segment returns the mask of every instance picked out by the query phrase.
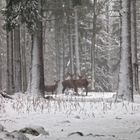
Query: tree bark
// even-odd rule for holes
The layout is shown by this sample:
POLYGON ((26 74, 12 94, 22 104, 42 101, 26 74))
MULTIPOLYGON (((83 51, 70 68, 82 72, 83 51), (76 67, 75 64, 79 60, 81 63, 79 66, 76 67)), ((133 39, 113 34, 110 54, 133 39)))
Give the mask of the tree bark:
MULTIPOLYGON (((2 84, 3 80, 2 73, 2 59, 1 54, 2 54, 0 49, 0 92, 2 89, 2 84)), ((1 38, 0 41, 0 46, 2 46, 1 43, 1 38)))
POLYGON ((59 73, 60 75, 60 66, 59 68, 60 61, 59 57, 60 53, 60 50, 59 45, 60 47, 59 42, 60 44, 59 37, 60 39, 59 26, 60 22, 58 18, 58 14, 56 12, 55 15, 55 19, 56 17, 55 24, 55 28, 54 26, 55 30, 55 41, 56 55, 56 71, 57 79, 61 78, 60 77, 59 73))
POLYGON ((79 51, 79 38, 78 25, 78 9, 75 5, 74 12, 75 10, 75 50, 76 64, 76 74, 80 74, 79 75, 81 74, 80 69, 80 64, 79 51))
POLYGON ((97 19, 96 14, 96 8, 97 0, 94 0, 93 11, 93 32, 92 39, 91 54, 91 75, 92 73, 91 80, 92 78, 91 83, 91 89, 94 90, 95 88, 95 52, 96 38, 96 17, 97 19))
POLYGON ((138 69, 137 54, 137 36, 136 27, 137 29, 136 22, 136 0, 131 0, 131 42, 132 56, 132 60, 133 76, 133 93, 135 94, 139 92, 139 88, 138 75, 138 69))
POLYGON ((21 48, 21 59, 22 57, 21 61, 22 60, 21 64, 22 70, 22 92, 25 92, 27 89, 27 76, 26 61, 26 28, 24 24, 23 29, 23 46, 21 48))
POLYGON ((73 34, 72 25, 72 21, 69 15, 68 20, 68 29, 69 39, 69 43, 70 57, 70 70, 71 74, 74 74, 74 56, 73 43, 73 37, 72 39, 73 34))
MULTIPOLYGON (((6 33, 7 50, 7 70, 6 85, 6 92, 10 95, 14 94, 14 73, 13 66, 14 68, 13 63, 13 31, 8 31, 8 29, 5 30, 7 30, 6 33)), ((6 4, 10 3, 9 2, 9 0, 6 0, 6 4)))
POLYGON ((7 93, 10 95, 14 94, 14 88, 15 90, 14 85, 14 78, 13 63, 13 31, 8 32, 7 30, 7 86, 6 90, 7 88, 7 93))
MULTIPOLYGON (((59 46, 60 50, 59 56, 60 62, 59 67, 60 65, 60 75, 59 73, 60 76, 59 77, 60 83, 62 83, 62 82, 64 79, 64 34, 63 29, 61 29, 60 34, 61 37, 60 42, 61 46, 59 46)), ((60 84, 59 84, 58 88, 59 87, 58 89, 58 93, 61 93, 62 91, 62 84, 60 84)))
MULTIPOLYGON (((31 77, 31 94, 34 96, 39 97, 43 97, 44 95, 44 71, 43 54, 43 49, 42 32, 42 21, 38 21, 37 25, 37 29, 35 33, 33 35, 33 41, 32 56, 32 60, 31 77)), ((42 0, 40 0, 40 11, 41 13, 42 0)))
POLYGON ((14 78, 15 88, 15 92, 21 92, 22 90, 22 83, 21 68, 21 57, 20 42, 20 26, 17 26, 14 30, 14 52, 13 50, 14 54, 14 78))
POLYGON ((133 101, 133 78, 132 69, 131 52, 131 23, 130 16, 131 18, 130 9, 130 4, 131 0, 123 0, 122 3, 122 21, 122 34, 121 32, 122 39, 121 54, 120 67, 118 89, 118 98, 121 98, 129 101, 133 101))

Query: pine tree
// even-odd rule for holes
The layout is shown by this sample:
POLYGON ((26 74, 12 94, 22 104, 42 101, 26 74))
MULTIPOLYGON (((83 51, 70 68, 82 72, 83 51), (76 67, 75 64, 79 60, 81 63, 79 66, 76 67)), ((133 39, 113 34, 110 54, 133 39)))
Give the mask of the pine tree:
POLYGON ((122 39, 121 54, 120 66, 119 79, 118 94, 118 98, 121 98, 129 101, 133 101, 133 80, 132 67, 131 50, 131 19, 130 8, 131 0, 123 0, 122 3, 122 31, 121 35, 122 39))

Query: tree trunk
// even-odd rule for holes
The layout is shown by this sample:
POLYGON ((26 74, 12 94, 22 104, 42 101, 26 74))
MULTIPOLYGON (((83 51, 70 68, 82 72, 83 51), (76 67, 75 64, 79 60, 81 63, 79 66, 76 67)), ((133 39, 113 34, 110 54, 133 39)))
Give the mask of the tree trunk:
POLYGON ((80 69, 80 64, 79 51, 79 38, 78 25, 78 8, 76 7, 74 8, 75 12, 75 50, 76 64, 76 74, 80 74, 79 75, 81 74, 80 69))
MULTIPOLYGON (((38 21, 37 28, 36 32, 33 35, 33 41, 32 56, 32 60, 31 77, 31 94, 34 96, 39 97, 43 97, 44 95, 44 71, 43 54, 43 49, 42 32, 42 21, 38 21)), ((41 11, 42 2, 41 0, 40 1, 40 9, 41 11)))
POLYGON ((42 41, 39 35, 41 31, 39 31, 39 32, 33 35, 33 42, 32 57, 32 63, 31 78, 31 91, 32 95, 37 96, 43 96, 44 94, 44 77, 43 62, 43 50, 42 41))
POLYGON ((137 36, 136 27, 137 29, 136 24, 136 0, 132 0, 131 3, 131 42, 132 56, 132 60, 133 76, 133 93, 135 94, 139 92, 139 88, 138 77, 138 70, 137 55, 137 36))
MULTIPOLYGON (((60 44, 59 39, 60 38, 59 31, 59 22, 60 24, 59 20, 60 19, 57 20, 55 21, 55 41, 56 55, 56 71, 57 79, 59 79, 60 75, 59 76, 60 72, 60 66, 59 68, 60 61, 59 56, 60 54, 59 45, 60 47, 59 42, 60 44)), ((56 14, 55 18, 56 16, 56 19, 57 19, 57 14, 56 14)))
MULTIPOLYGON (((60 32, 61 36, 60 34, 61 37, 60 42, 60 47, 59 45, 60 51, 59 56, 60 62, 59 66, 60 68, 60 72, 59 77, 60 83, 62 83, 62 82, 64 79, 64 33, 62 28, 60 32)), ((60 84, 59 83, 58 93, 62 93, 62 84, 60 84)))
POLYGON ((21 54, 22 60, 21 58, 22 62, 21 66, 22 68, 22 92, 25 92, 27 89, 27 76, 26 63, 26 48, 25 50, 26 46, 26 28, 24 24, 23 29, 23 46, 21 48, 21 54))
POLYGON ((31 89, 32 75, 32 70, 33 62, 32 64, 33 60, 32 61, 33 57, 32 54, 33 56, 32 50, 33 52, 33 35, 31 35, 31 45, 30 43, 31 47, 31 60, 30 61, 31 65, 29 67, 28 82, 27 87, 27 93, 31 93, 31 89))
POLYGON ((97 0, 94 0, 93 11, 93 15, 94 13, 93 18, 93 34, 92 39, 91 54, 91 75, 92 73, 91 80, 91 89, 94 90, 95 88, 95 51, 96 37, 96 17, 97 19, 96 14, 96 6, 97 0))
MULTIPOLYGON (((2 84, 3 80, 2 73, 2 59, 1 54, 2 54, 0 49, 0 92, 2 89, 2 84)), ((0 41, 0 46, 2 46, 1 42, 1 38, 0 41)))
POLYGON ((17 26, 14 30, 14 78, 15 88, 15 92, 21 92, 22 90, 22 84, 21 69, 21 58, 20 43, 20 26, 17 26))
MULTIPOLYGON (((11 95, 14 94, 14 79, 13 64, 13 31, 8 31, 8 28, 6 34, 7 48, 7 70, 6 85, 6 92, 11 95)), ((6 0, 7 5, 9 2, 9 0, 6 0)))
POLYGON ((14 94, 14 79, 13 64, 13 31, 8 32, 7 30, 7 93, 11 95, 12 94, 14 94))
POLYGON ((123 0, 122 3, 122 12, 123 10, 122 17, 122 34, 121 32, 122 39, 121 54, 120 67, 118 89, 118 98, 120 98, 125 99, 129 101, 133 101, 133 78, 132 69, 131 52, 131 24, 130 15, 131 17, 130 10, 130 4, 131 0, 123 0))
POLYGON ((70 57, 70 70, 71 74, 74 74, 74 55, 73 44, 73 40, 72 36, 73 36, 72 24, 72 20, 70 19, 70 15, 68 18, 68 29, 69 39, 69 43, 70 57))

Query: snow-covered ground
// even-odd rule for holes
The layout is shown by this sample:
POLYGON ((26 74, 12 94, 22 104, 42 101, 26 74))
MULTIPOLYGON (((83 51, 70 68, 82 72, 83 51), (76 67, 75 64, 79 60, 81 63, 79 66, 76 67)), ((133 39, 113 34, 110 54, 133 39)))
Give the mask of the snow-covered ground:
POLYGON ((37 136, 30 134, 24 134, 31 140, 139 140, 140 138, 140 95, 135 95, 135 102, 131 103, 123 101, 123 102, 114 103, 115 98, 112 98, 115 93, 91 93, 87 96, 82 96, 58 95, 54 95, 51 100, 43 99, 33 99, 29 97, 22 94, 17 94, 13 97, 14 99, 12 100, 0 97, 0 124, 4 126, 4 130, 0 127, 0 140, 27 140, 22 138, 18 138, 16 139, 14 134, 20 130, 20 133, 25 128, 32 128, 38 130, 40 132, 37 136))

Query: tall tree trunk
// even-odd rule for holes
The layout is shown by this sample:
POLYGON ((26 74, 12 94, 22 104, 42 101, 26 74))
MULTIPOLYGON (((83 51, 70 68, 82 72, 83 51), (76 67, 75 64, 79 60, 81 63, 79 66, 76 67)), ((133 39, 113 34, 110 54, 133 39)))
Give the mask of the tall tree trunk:
POLYGON ((122 14, 122 34, 121 32, 122 40, 121 56, 120 65, 119 79, 118 92, 118 98, 120 98, 125 99, 129 101, 133 101, 133 78, 132 69, 131 52, 131 24, 130 15, 131 17, 130 10, 130 4, 131 0, 123 0, 122 3, 122 9, 123 13, 122 14))
MULTIPOLYGON (((68 11, 68 21, 67 25, 68 23, 68 28, 69 40, 69 44, 70 58, 70 70, 71 74, 74 74, 74 55, 73 40, 73 34, 74 34, 73 30, 74 20, 70 17, 72 17, 72 12, 70 11, 68 11)), ((69 2, 69 8, 71 9, 72 8, 72 4, 70 0, 69 2)))
POLYGON ((14 30, 14 78, 15 88, 15 92, 19 92, 22 91, 22 84, 21 69, 21 57, 20 42, 20 26, 17 26, 14 30))
POLYGON ((79 38, 78 25, 78 9, 75 5, 74 12, 75 10, 75 50, 76 64, 76 74, 80 74, 79 75, 81 74, 80 69, 80 64, 79 51, 79 38))
POLYGON ((107 49, 108 47, 107 52, 107 58, 108 56, 107 61, 107 66, 108 68, 107 77, 109 84, 110 87, 109 87, 108 91, 111 91, 109 92, 113 91, 113 78, 110 77, 113 77, 113 73, 111 72, 111 68, 113 61, 111 59, 111 54, 112 56, 111 50, 110 52, 113 43, 112 42, 112 18, 110 16, 110 12, 112 9, 113 11, 112 6, 111 4, 113 3, 109 3, 106 7, 106 13, 107 11, 106 16, 107 21, 106 24, 107 24, 106 27, 108 37, 107 42, 107 46, 108 44, 107 49))
POLYGON ((23 25, 23 32, 22 30, 23 34, 23 40, 22 44, 23 44, 21 48, 21 67, 22 81, 22 92, 25 92, 27 89, 27 76, 26 61, 26 48, 25 50, 26 46, 26 27, 27 26, 23 25))
MULTIPOLYGON (((3 80, 2 73, 2 58, 1 54, 2 54, 0 49, 0 92, 2 89, 2 84, 3 80)), ((2 46, 1 42, 1 38, 0 41, 0 46, 2 46)))
POLYGON ((59 31, 59 27, 60 21, 59 21, 57 13, 55 15, 56 20, 55 21, 55 28, 54 26, 55 30, 55 41, 56 55, 56 71, 57 79, 59 79, 60 75, 59 76, 60 72, 60 66, 59 68, 60 61, 59 56, 60 54, 59 45, 60 47, 59 42, 60 44, 59 40, 60 36, 59 31))
MULTIPOLYGON (((8 31, 8 28, 6 34, 7 49, 7 70, 6 85, 6 92, 11 95, 14 94, 14 78, 13 63, 13 31, 8 31)), ((7 5, 9 2, 9 0, 6 0, 7 5)))
POLYGON ((96 17, 97 19, 96 14, 96 8, 97 0, 94 0, 93 11, 93 32, 92 39, 91 54, 91 74, 92 72, 91 80, 92 78, 91 83, 91 89, 94 90, 95 88, 95 52, 96 38, 96 17))
POLYGON ((12 94, 14 94, 14 79, 13 64, 13 31, 8 32, 7 30, 7 93, 11 95, 12 94))
MULTIPOLYGON (((61 30, 60 33, 60 38, 61 36, 60 43, 60 47, 59 45, 60 50, 59 57, 60 61, 59 65, 60 69, 60 72, 59 77, 60 83, 62 83, 62 82, 64 78, 64 33, 62 28, 59 30, 61 30)), ((62 91, 62 84, 60 84, 59 83, 58 93, 61 93, 62 91)))
POLYGON ((31 93, 36 96, 43 96, 44 94, 44 77, 43 62, 43 49, 41 37, 40 38, 39 34, 42 35, 39 32, 41 32, 40 30, 38 33, 34 34, 33 37, 33 42, 32 57, 32 65, 31 76, 32 74, 31 81, 31 93))
MULTIPOLYGON (((33 40, 32 57, 32 61, 31 78, 31 93, 32 95, 37 97, 40 96, 38 97, 43 97, 44 95, 44 71, 43 54, 43 49, 42 32, 42 21, 38 21, 37 27, 37 31, 33 34, 33 40)), ((42 2, 42 0, 40 0, 40 8, 39 6, 40 10, 41 10, 42 2)), ((43 11, 39 11, 41 12, 43 11)))
POLYGON ((31 35, 31 45, 30 43, 31 47, 31 60, 30 61, 31 65, 29 67, 28 82, 27 87, 27 93, 31 93, 31 89, 32 77, 32 70, 33 62, 32 64, 33 60, 32 61, 33 57, 32 54, 33 56, 32 50, 33 52, 33 35, 31 35))
POLYGON ((73 44, 73 40, 72 36, 73 36, 72 24, 72 20, 70 19, 70 15, 68 18, 68 29, 69 39, 69 43, 70 57, 70 70, 71 74, 74 74, 74 55, 73 44))
POLYGON ((138 70, 137 55, 137 36, 136 27, 137 29, 136 24, 136 0, 131 0, 131 43, 132 55, 132 59, 133 75, 133 93, 135 94, 139 92, 139 88, 138 75, 138 70))

